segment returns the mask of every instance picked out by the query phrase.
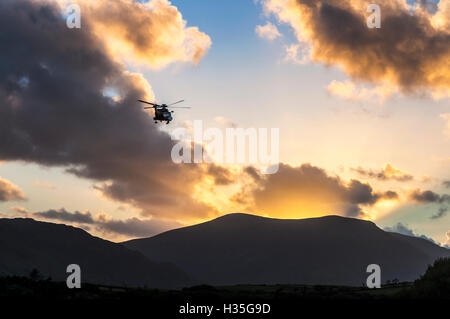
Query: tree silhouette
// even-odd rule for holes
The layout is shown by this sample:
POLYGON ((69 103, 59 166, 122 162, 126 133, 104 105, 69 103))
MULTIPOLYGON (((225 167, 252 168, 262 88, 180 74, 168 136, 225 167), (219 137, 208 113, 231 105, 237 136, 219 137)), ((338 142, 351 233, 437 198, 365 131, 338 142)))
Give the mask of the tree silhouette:
POLYGON ((425 274, 419 279, 415 281, 414 286, 412 290, 413 296, 421 298, 450 298, 450 258, 442 258, 435 261, 433 265, 429 266, 425 274))
POLYGON ((41 279, 41 275, 38 269, 34 268, 33 268, 29 275, 29 278, 35 281, 37 281, 41 279))

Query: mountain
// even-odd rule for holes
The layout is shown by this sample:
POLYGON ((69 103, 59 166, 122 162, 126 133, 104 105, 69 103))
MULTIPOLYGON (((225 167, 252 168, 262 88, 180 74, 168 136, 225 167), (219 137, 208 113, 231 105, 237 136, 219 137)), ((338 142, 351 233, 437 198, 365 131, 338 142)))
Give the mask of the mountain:
POLYGON ((40 222, 30 219, 0 219, 0 275, 28 275, 33 269, 37 269, 45 278, 50 276, 53 280, 65 281, 68 275, 65 270, 69 264, 78 264, 81 268, 81 283, 88 283, 123 286, 143 286, 165 288, 183 287, 191 283, 187 275, 172 264, 153 262, 138 252, 130 250, 120 244, 113 243, 93 236, 80 229, 64 225, 40 222))
POLYGON ((389 233, 398 239, 408 243, 417 249, 434 258, 432 259, 437 259, 441 257, 445 257, 445 251, 449 252, 450 250, 437 245, 430 241, 423 238, 405 235, 397 233, 389 233), (444 252, 444 255, 441 254, 444 252))
POLYGON ((300 284, 361 285, 365 283, 368 275, 365 270, 369 264, 380 264, 382 273, 382 281, 397 279, 401 281, 409 281, 417 279, 438 256, 450 256, 450 250, 438 246, 423 239, 410 237, 383 231, 372 222, 336 216, 295 220, 287 220, 273 219, 244 214, 230 214, 205 223, 166 232, 150 238, 133 240, 123 243, 126 247, 139 251, 153 260, 173 263, 201 282, 214 285, 249 284, 300 284))

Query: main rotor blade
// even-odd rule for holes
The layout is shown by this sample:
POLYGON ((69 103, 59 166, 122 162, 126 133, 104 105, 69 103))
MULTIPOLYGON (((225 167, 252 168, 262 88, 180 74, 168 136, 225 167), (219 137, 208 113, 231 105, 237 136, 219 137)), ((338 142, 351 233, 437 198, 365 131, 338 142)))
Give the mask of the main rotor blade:
POLYGON ((189 109, 192 107, 178 107, 174 106, 176 107, 169 106, 168 108, 174 108, 185 109, 189 109))
POLYGON ((179 100, 181 101, 178 101, 174 103, 167 105, 170 106, 180 103, 184 102, 184 100, 179 100))
POLYGON ((156 107, 154 106, 150 107, 144 107, 144 109, 156 109, 156 107))
POLYGON ((157 104, 153 103, 142 100, 138 100, 139 102, 151 105, 155 107, 156 106, 160 106, 157 104))

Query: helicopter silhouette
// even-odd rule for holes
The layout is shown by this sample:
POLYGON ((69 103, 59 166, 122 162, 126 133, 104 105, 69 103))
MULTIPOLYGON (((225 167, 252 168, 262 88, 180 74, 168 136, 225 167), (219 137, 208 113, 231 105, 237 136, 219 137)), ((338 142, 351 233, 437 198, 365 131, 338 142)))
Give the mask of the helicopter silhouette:
POLYGON ((153 105, 150 107, 146 107, 143 109, 150 109, 154 108, 155 112, 153 119, 157 124, 159 120, 161 122, 166 122, 166 124, 168 124, 173 120, 172 113, 174 113, 174 111, 170 111, 169 108, 183 108, 187 109, 191 107, 175 107, 172 105, 178 104, 184 102, 184 100, 181 100, 174 103, 168 104, 170 105, 164 104, 158 104, 149 102, 142 100, 137 100, 140 102, 146 104, 153 105))

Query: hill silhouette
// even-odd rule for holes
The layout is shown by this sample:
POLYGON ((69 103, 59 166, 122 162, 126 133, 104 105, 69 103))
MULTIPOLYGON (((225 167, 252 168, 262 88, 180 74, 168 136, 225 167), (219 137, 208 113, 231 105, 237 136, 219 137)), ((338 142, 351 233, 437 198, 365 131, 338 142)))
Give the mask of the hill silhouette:
POLYGON ((30 219, 0 219, 0 275, 7 276, 26 276, 33 272, 35 276, 49 277, 57 281, 65 281, 67 277, 66 268, 69 264, 78 264, 81 268, 82 283, 87 283, 124 286, 142 286, 166 288, 182 287, 191 284, 190 280, 186 274, 173 265, 166 263, 157 263, 151 261, 140 253, 129 249, 120 244, 114 243, 92 236, 83 230, 71 226, 40 222, 30 219))
POLYGON ((394 280, 405 281, 415 280, 426 271, 428 265, 433 263, 438 257, 450 256, 450 250, 438 246, 423 239, 386 232, 379 228, 372 222, 336 216, 295 220, 274 219, 244 214, 230 214, 205 223, 166 232, 150 238, 134 240, 122 243, 127 247, 139 251, 151 259, 156 261, 173 263, 201 282, 212 285, 257 284, 310 284, 362 286, 367 279, 366 267, 370 264, 380 264, 382 271, 382 281, 394 280))

